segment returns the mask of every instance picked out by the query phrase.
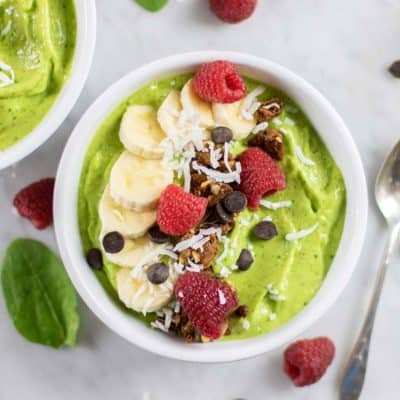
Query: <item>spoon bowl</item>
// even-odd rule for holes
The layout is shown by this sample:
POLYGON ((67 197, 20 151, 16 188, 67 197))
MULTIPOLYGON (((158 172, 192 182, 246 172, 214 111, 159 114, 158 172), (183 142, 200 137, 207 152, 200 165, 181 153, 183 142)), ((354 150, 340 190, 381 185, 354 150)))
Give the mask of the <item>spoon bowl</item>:
POLYGON ((400 141, 399 141, 384 161, 377 178, 375 188, 375 195, 378 206, 380 210, 390 225, 400 221, 400 141))

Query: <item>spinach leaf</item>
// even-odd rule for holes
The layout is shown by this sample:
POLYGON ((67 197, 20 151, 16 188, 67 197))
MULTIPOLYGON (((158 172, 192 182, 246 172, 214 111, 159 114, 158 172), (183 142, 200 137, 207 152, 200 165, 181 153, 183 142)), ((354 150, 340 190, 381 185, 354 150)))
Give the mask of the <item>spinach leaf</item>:
POLYGON ((77 306, 77 296, 60 260, 52 251, 40 242, 28 239, 17 239, 11 243, 7 249, 1 270, 1 282, 8 311, 18 332, 28 340, 57 348, 63 345, 73 346, 76 342, 76 338, 79 326, 79 317, 76 310, 77 306))
POLYGON ((168 0, 135 0, 138 4, 147 10, 152 12, 156 12, 162 9, 168 2, 168 0))

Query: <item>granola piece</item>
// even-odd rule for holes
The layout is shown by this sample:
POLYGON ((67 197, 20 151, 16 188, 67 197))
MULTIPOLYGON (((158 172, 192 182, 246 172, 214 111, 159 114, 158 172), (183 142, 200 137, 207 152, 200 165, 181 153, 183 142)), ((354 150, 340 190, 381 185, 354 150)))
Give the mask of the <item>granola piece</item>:
POLYGON ((190 191, 197 196, 203 197, 203 194, 204 188, 206 184, 204 183, 208 181, 208 180, 207 176, 201 173, 197 172, 193 172, 191 175, 191 189, 190 191))
POLYGON ((222 229, 222 234, 225 235, 226 235, 233 230, 234 226, 235 226, 235 222, 230 223, 232 224, 224 224, 220 225, 221 231, 222 229))
POLYGON ((258 122, 267 122, 281 114, 284 105, 283 102, 280 98, 275 97, 268 100, 262 103, 256 112, 256 118, 258 122))
POLYGON ((196 332, 195 328, 191 322, 185 317, 183 322, 181 323, 180 330, 181 335, 183 336, 187 343, 192 343, 195 341, 196 337, 196 332))
POLYGON ((281 161, 284 157, 284 148, 283 137, 282 133, 274 129, 269 128, 264 131, 260 132, 255 135, 248 141, 248 145, 254 147, 258 147, 265 151, 268 154, 276 161, 281 161))
POLYGON ((211 167, 211 161, 210 152, 206 152, 198 151, 196 154, 195 158, 198 163, 203 165, 207 167, 211 167))
POLYGON ((223 183, 212 183, 210 186, 210 193, 207 198, 208 198, 208 202, 209 206, 214 206, 224 198, 225 198, 227 194, 232 193, 233 189, 229 184, 223 183))

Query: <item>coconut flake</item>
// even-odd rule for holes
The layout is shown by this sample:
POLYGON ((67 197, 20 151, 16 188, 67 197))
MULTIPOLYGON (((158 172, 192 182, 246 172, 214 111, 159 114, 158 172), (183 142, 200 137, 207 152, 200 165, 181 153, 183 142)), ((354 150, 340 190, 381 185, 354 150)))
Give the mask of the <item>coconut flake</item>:
POLYGON ((218 289, 218 296, 220 305, 225 305, 227 302, 226 298, 222 290, 218 289))
POLYGON ((251 92, 247 95, 243 101, 240 112, 244 120, 252 120, 254 112, 259 108, 260 104, 260 103, 256 101, 257 97, 262 94, 265 90, 265 87, 261 86, 258 86, 251 92), (256 106, 257 104, 257 108, 255 108, 256 106))
POLYGON ((269 126, 268 122, 262 122, 258 124, 257 124, 253 130, 252 132, 253 134, 257 134, 257 133, 265 131, 268 127, 269 126))
POLYGON ((222 235, 222 229, 219 227, 209 227, 211 228, 204 229, 200 229, 199 234, 201 234, 205 236, 209 236, 215 234, 219 240, 221 239, 222 235))
POLYGON ((0 88, 8 86, 14 83, 15 83, 15 74, 13 69, 11 66, 0 60, 0 88))
POLYGON ((229 163, 229 145, 226 141, 224 144, 224 154, 223 156, 224 164, 227 169, 231 174, 232 172, 232 170, 229 163))
POLYGON ((186 271, 193 272, 201 272, 204 268, 203 264, 199 264, 195 263, 189 259, 188 258, 188 262, 189 266, 186 266, 186 271))
POLYGON ((12 24, 12 22, 11 19, 0 33, 1 38, 2 36, 6 36, 11 30, 12 24))
POLYGON ((247 319, 243 319, 242 321, 242 325, 243 329, 247 330, 250 329, 250 325, 251 326, 249 321, 247 319))
POLYGON ((292 126, 296 125, 295 124, 295 123, 291 118, 287 117, 284 120, 284 124, 292 126))
POLYGON ((310 159, 305 156, 302 150, 299 146, 296 146, 295 148, 295 152, 297 156, 303 164, 307 165, 308 166, 314 166, 315 164, 315 162, 314 161, 310 159))
POLYGON ((183 264, 179 263, 174 263, 173 266, 174 269, 177 274, 180 275, 184 274, 185 271, 184 270, 185 268, 183 264))
POLYGON ((290 233, 285 236, 286 240, 291 241, 303 238, 309 235, 314 232, 317 228, 318 226, 318 222, 311 227, 307 229, 302 230, 297 232, 290 233))
POLYGON ((231 275, 231 271, 225 266, 224 265, 221 269, 220 274, 221 277, 226 278, 230 275, 231 275))
POLYGON ((211 169, 204 166, 198 164, 197 161, 193 161, 192 164, 193 169, 206 175, 211 179, 216 182, 220 182, 229 183, 235 182, 240 183, 240 176, 241 169, 239 161, 236 164, 236 171, 226 173, 211 169))
POLYGON ((150 323, 151 327, 158 329, 166 333, 168 333, 169 332, 164 325, 164 324, 157 320, 150 323))
POLYGON ((192 248, 192 249, 196 250, 201 249, 199 250, 203 251, 203 246, 210 241, 210 237, 205 237, 201 240, 200 240, 191 246, 192 248))
POLYGON ((266 200, 261 200, 260 203, 263 207, 273 210, 276 210, 282 208, 287 208, 292 206, 292 201, 290 200, 287 201, 273 202, 266 200))

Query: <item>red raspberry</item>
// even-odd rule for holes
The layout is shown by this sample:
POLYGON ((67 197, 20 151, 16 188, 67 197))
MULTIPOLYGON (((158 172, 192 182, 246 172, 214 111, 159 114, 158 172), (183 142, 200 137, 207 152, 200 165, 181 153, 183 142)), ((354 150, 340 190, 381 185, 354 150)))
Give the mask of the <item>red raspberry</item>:
POLYGON ((250 17, 253 13, 257 5, 257 0, 210 0, 210 8, 213 13, 219 18, 223 21, 229 23, 237 23, 242 21, 250 17))
POLYGON ((170 235, 177 236, 183 235, 200 222, 204 215, 208 204, 207 199, 185 192, 180 186, 173 184, 169 184, 164 190, 161 195, 158 207, 157 216, 157 222, 162 232, 170 235))
POLYGON ((197 95, 202 99, 209 102, 218 103, 232 103, 240 100, 244 98, 246 94, 246 85, 231 62, 219 60, 202 65, 198 70, 194 78, 194 89, 197 95))
POLYGON ((261 198, 266 195, 270 195, 277 191, 285 189, 286 187, 285 175, 279 166, 269 155, 258 148, 254 147, 246 150, 239 157, 242 169, 240 176, 241 182, 238 189, 246 195, 248 202, 248 207, 251 209, 257 209, 259 206, 261 198))
POLYGON ((38 229, 44 229, 53 223, 53 198, 55 179, 53 178, 46 178, 30 185, 18 192, 13 201, 13 205, 17 210, 20 216, 29 219, 32 224, 38 229))
POLYGON ((286 373, 296 386, 303 386, 310 385, 320 380, 333 360, 335 352, 335 347, 333 342, 327 337, 321 337, 310 340, 300 340, 290 345, 284 352, 284 371, 286 373))
POLYGON ((201 335, 213 340, 218 339, 223 333, 223 326, 227 316, 230 312, 238 306, 238 301, 237 296, 232 290, 229 285, 222 281, 203 273, 190 272, 179 277, 175 289, 175 294, 183 309, 194 326, 199 331, 201 335))

